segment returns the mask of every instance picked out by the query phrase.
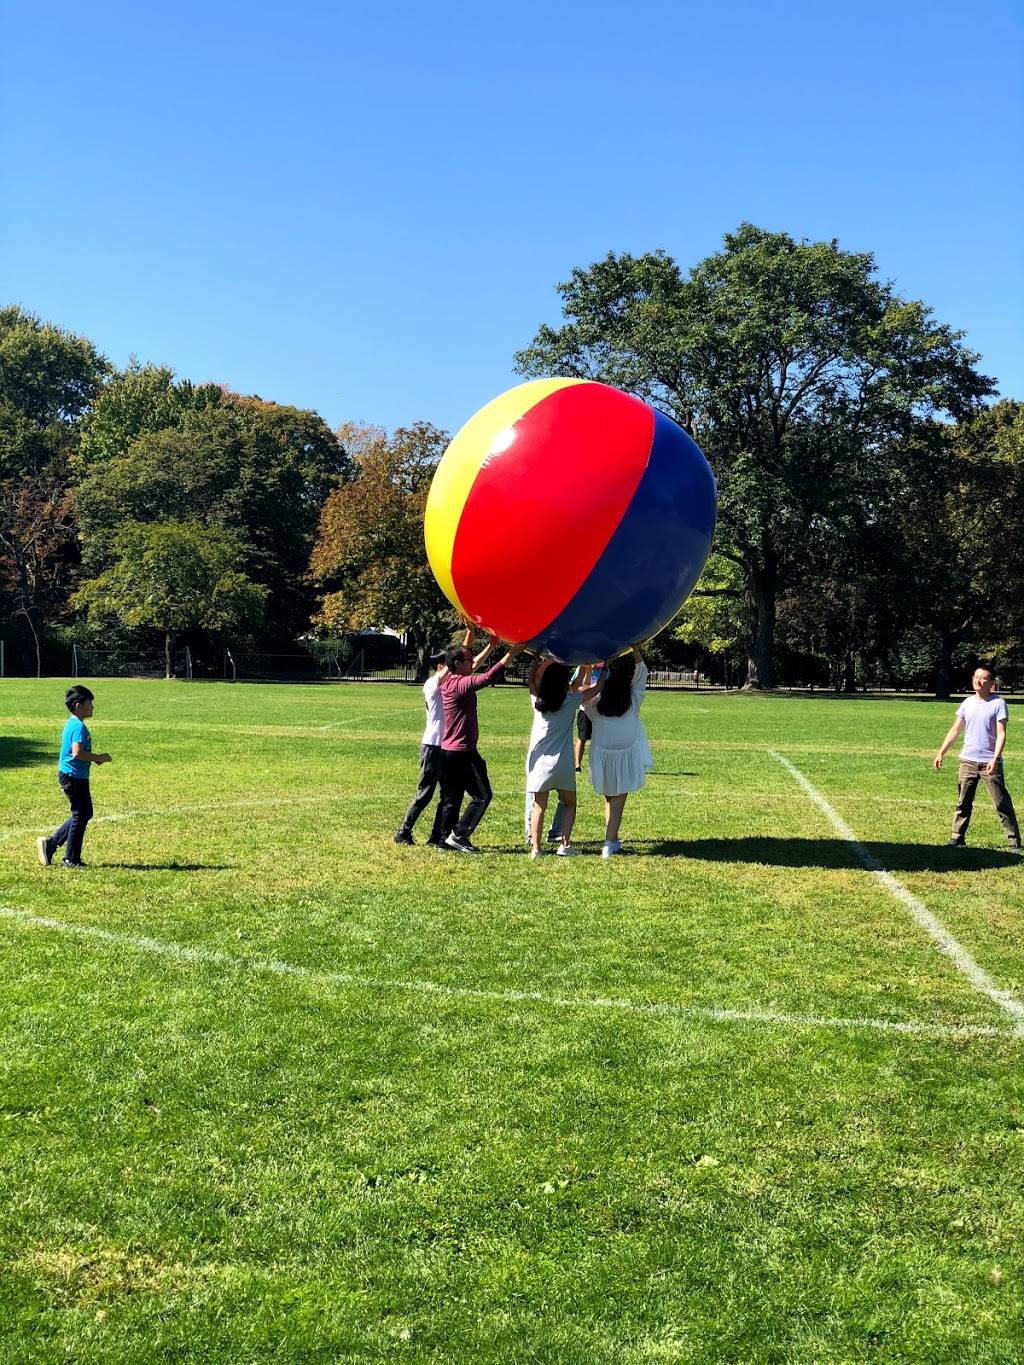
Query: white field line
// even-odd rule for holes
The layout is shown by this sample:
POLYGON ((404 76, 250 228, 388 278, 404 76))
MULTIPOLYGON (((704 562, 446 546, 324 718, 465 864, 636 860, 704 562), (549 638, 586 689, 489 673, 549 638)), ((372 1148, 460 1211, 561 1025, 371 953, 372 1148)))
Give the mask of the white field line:
POLYGON ((1012 993, 1002 989, 933 913, 881 864, 857 838, 854 832, 827 800, 795 765, 783 755, 773 750, 768 750, 769 755, 785 768, 827 818, 839 835, 850 844, 857 857, 890 894, 908 909, 916 923, 928 934, 939 949, 948 956, 957 968, 978 992, 986 996, 1015 1021, 1017 1032, 1024 1034, 1024 1004, 1012 993))
MULTIPOLYGON (((94 817, 90 824, 118 823, 141 818, 160 818, 168 815, 193 814, 236 809, 255 809, 299 805, 317 805, 353 801, 365 801, 369 799, 364 793, 339 793, 335 792, 312 796, 285 798, 249 799, 235 801, 222 801, 202 804, 178 805, 128 811, 104 816, 94 817)), ((48 825, 0 830, 0 843, 16 838, 52 832, 52 822, 48 825)))
POLYGON ((690 1006, 615 998, 561 996, 532 991, 482 989, 414 979, 385 979, 340 972, 319 972, 275 958, 241 958, 216 949, 198 948, 158 939, 121 934, 90 925, 80 925, 0 905, 0 917, 24 926, 49 930, 185 962, 214 965, 251 973, 261 973, 300 979, 318 986, 398 992, 509 1004, 531 1004, 554 1009, 581 1011, 619 1011, 645 1017, 664 1017, 686 1020, 782 1027, 872 1031, 938 1039, 1017 1038, 1020 1031, 982 1025, 946 1025, 921 1021, 861 1017, 845 1018, 760 1010, 690 1006))

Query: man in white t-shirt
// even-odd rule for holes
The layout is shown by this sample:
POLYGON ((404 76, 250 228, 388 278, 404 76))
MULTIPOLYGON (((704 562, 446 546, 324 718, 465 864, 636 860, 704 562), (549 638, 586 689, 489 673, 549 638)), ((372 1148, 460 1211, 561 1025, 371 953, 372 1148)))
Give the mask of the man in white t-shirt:
POLYGON ((964 845, 978 782, 984 780, 1007 837, 1011 850, 1021 853, 1021 836, 1011 797, 1005 785, 1002 757, 1007 737, 1008 710, 1005 700, 993 690, 993 672, 988 668, 980 665, 972 676, 973 696, 966 698, 958 709, 955 720, 933 761, 936 770, 941 769, 944 756, 961 732, 965 731, 959 766, 959 800, 954 814, 949 845, 958 848, 964 845))
MULTIPOLYGON (((410 845, 415 843, 412 833, 413 826, 432 798, 440 780, 441 756, 441 744, 443 737, 443 713, 440 682, 446 671, 444 651, 431 655, 430 662, 434 671, 422 687, 426 712, 426 723, 421 742, 420 761, 420 782, 400 827, 393 836, 395 843, 410 845)), ((438 801, 432 832, 427 843, 438 848, 444 840, 441 831, 441 805, 438 801)))

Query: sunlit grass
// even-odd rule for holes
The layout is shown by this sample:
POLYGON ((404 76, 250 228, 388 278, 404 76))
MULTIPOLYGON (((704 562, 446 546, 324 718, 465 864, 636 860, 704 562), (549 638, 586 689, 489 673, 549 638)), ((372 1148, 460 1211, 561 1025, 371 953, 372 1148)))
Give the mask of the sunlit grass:
POLYGON ((479 832, 483 858, 396 847, 390 839, 415 785, 422 705, 416 689, 366 686, 278 687, 98 682, 94 738, 116 761, 96 772, 85 874, 38 867, 33 841, 66 811, 54 774, 63 684, 0 682, 0 904, 70 926, 66 930, 0 917, 0 1257, 0 1360, 1018 1361, 1022 1339, 1024 1093, 1013 1021, 975 990, 859 861, 768 750, 783 752, 1006 990, 1024 990, 1024 869, 1011 860, 982 792, 967 853, 945 850, 956 771, 929 768, 951 709, 925 702, 651 694, 644 706, 659 769, 626 809, 623 858, 601 861, 599 801, 584 788, 577 837, 588 857, 530 863, 521 852, 522 776, 529 716, 523 692, 506 688, 481 697, 482 743, 497 796, 479 832), (906 1035, 872 1027, 896 1022, 927 1030, 906 1035))

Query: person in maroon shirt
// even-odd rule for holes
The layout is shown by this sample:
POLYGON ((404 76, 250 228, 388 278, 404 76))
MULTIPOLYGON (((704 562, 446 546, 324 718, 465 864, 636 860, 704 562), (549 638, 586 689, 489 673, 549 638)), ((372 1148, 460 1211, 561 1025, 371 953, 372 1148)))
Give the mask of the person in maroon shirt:
POLYGON ((524 647, 516 644, 494 665, 482 673, 473 673, 474 658, 467 646, 455 645, 448 648, 446 659, 448 670, 440 685, 444 719, 444 729, 441 747, 441 836, 444 847, 466 853, 477 853, 481 851, 470 841, 493 796, 485 762, 478 749, 479 729, 477 714, 477 691, 501 680, 507 665, 524 647), (464 814, 460 815, 463 798, 468 793, 470 800, 464 814))

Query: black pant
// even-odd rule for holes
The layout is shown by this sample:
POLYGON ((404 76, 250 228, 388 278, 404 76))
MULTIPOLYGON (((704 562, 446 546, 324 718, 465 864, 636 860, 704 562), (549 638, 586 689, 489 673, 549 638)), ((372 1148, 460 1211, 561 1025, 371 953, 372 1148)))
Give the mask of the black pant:
POLYGON ((54 850, 66 844, 65 857, 66 862, 76 863, 80 861, 86 827, 93 814, 89 780, 70 776, 61 772, 58 776, 58 781, 71 806, 71 815, 51 837, 50 842, 54 850))
MULTIPOLYGON (((410 834, 417 820, 432 798, 435 790, 441 779, 441 750, 439 745, 429 745, 425 744, 421 746, 420 761, 420 782, 413 799, 408 808, 399 832, 410 834)), ((429 842, 434 843, 439 842, 445 837, 442 831, 442 803, 439 799, 429 842)))
POLYGON ((486 763, 477 750, 463 751, 442 751, 441 784, 441 816, 442 838, 453 832, 457 838, 470 839, 492 799, 492 791, 488 778, 486 763), (462 800, 467 793, 471 798, 463 817, 459 818, 462 800))

